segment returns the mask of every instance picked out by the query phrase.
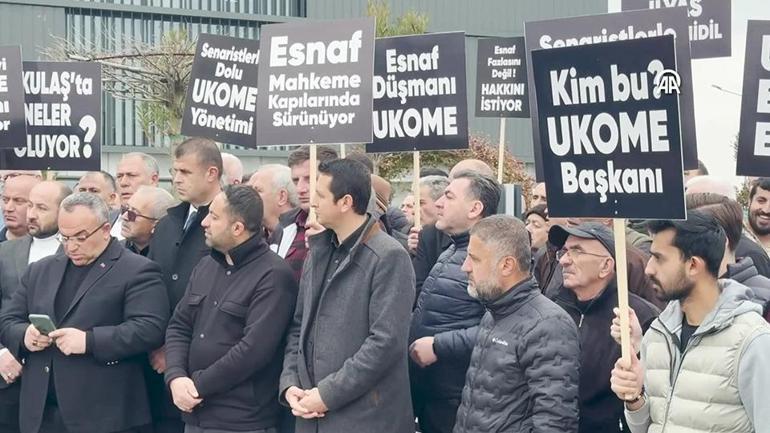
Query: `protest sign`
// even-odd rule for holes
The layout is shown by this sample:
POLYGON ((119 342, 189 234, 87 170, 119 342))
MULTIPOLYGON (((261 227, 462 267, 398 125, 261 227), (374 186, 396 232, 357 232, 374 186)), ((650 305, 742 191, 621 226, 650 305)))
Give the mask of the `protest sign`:
POLYGON ((26 126, 24 116, 24 97, 22 73, 21 48, 17 46, 5 46, 0 48, 0 148, 9 148, 23 144, 26 139, 26 126))
MULTIPOLYGON (((674 35, 677 66, 677 71, 681 80, 680 107, 681 137, 683 145, 684 169, 696 169, 698 164, 694 104, 693 99, 691 61, 689 51, 689 39, 678 35, 687 36, 687 13, 685 7, 666 10, 645 10, 525 23, 525 34, 527 45, 527 57, 530 90, 533 84, 530 52, 534 50, 603 43, 668 35, 674 35)), ((543 181, 543 175, 540 152, 542 148, 539 139, 537 102, 530 91, 530 109, 533 120, 533 139, 537 181, 543 181)))
POLYGON ((741 107, 740 128, 738 140, 737 175, 770 177, 770 21, 748 20, 744 73, 741 107))
POLYGON ((101 65, 96 63, 74 62, 23 62, 23 83, 25 94, 25 111, 27 127, 26 146, 3 150, 0 154, 0 169, 84 170, 100 170, 101 142, 101 65))
POLYGON ((692 59, 699 59, 731 56, 731 0, 622 0, 622 10, 663 9, 681 7, 686 7, 690 19, 689 32, 692 59))
POLYGON ((205 137, 220 142, 250 147, 256 147, 256 132, 255 123, 257 98, 259 41, 214 35, 203 34, 199 36, 189 85, 187 90, 186 103, 181 130, 182 135, 205 137))
POLYGON ((260 72, 258 81, 260 90, 257 100, 257 142, 261 145, 272 145, 370 142, 372 138, 372 85, 374 42, 374 20, 370 18, 333 21, 305 21, 263 26, 261 32, 260 72))
POLYGON ((460 149, 468 147, 467 106, 464 32, 407 36, 377 39, 375 53, 374 102, 374 141, 366 147, 366 152, 392 152, 420 150, 460 149))
POLYGON ((612 43, 533 51, 532 56, 534 86, 538 107, 538 122, 550 217, 583 217, 669 219, 683 219, 685 215, 678 96, 666 78, 676 76, 674 40, 671 36, 612 43))
POLYGON ((529 104, 527 87, 525 45, 523 36, 512 38, 495 38, 479 39, 478 44, 476 99, 476 117, 513 117, 524 118, 529 117, 529 104))

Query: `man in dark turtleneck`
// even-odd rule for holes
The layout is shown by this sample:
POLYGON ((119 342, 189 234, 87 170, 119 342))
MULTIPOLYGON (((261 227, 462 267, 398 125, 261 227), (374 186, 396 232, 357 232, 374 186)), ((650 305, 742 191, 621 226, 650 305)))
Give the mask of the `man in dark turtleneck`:
POLYGON ((110 234, 109 211, 102 198, 90 193, 78 193, 68 197, 61 203, 58 217, 59 239, 64 251, 31 264, 21 279, 21 285, 0 316, 0 340, 16 358, 25 360, 20 398, 20 429, 21 433, 100 432, 135 432, 150 422, 150 407, 143 378, 143 361, 148 351, 161 344, 169 314, 168 299, 159 266, 145 258, 128 252, 110 234), (57 329, 47 334, 30 323, 29 314, 47 314, 57 329))
POLYGON ((248 185, 229 186, 214 199, 202 224, 205 231, 206 243, 213 250, 193 270, 187 290, 175 311, 167 331, 165 379, 170 388, 174 403, 181 411, 186 433, 223 432, 259 432, 272 433, 277 431, 280 413, 277 390, 281 372, 284 335, 293 315, 297 294, 297 286, 290 266, 269 248, 262 235, 262 202, 257 192, 248 185))
POLYGON ((438 216, 436 228, 451 236, 452 245, 442 253, 425 280, 414 310, 410 330, 410 377, 414 410, 423 433, 447 433, 452 431, 470 357, 474 345, 479 322, 484 313, 484 307, 467 293, 468 279, 461 267, 466 257, 469 238, 469 230, 483 218, 496 213, 500 195, 500 187, 494 179, 474 172, 466 171, 454 175, 443 196, 437 200, 438 216))

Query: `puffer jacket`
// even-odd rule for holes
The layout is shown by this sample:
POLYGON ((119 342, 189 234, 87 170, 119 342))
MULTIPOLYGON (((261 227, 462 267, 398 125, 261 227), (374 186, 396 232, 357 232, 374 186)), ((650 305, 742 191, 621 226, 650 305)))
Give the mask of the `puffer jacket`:
POLYGON ((770 279, 759 274, 758 270, 754 264, 753 259, 749 257, 738 258, 736 263, 727 265, 727 272, 721 277, 731 279, 740 283, 751 289, 752 295, 749 299, 762 306, 763 311, 767 311, 767 305, 770 300, 770 279))
POLYGON ((580 351, 576 326, 566 312, 542 295, 536 281, 530 278, 514 287, 500 298, 486 305, 488 311, 482 320, 468 371, 455 426, 454 433, 489 432, 576 432, 578 424, 578 392, 580 351))
POLYGON ((467 291, 468 281, 466 273, 460 269, 467 255, 469 233, 451 237, 453 244, 441 254, 424 283, 412 316, 410 331, 410 343, 422 337, 435 336, 433 348, 439 360, 427 368, 416 370, 414 362, 411 370, 415 372, 412 376, 413 386, 417 381, 421 387, 430 391, 431 397, 438 399, 459 399, 464 385, 465 375, 476 338, 479 323, 485 311, 481 303, 469 295, 467 291))

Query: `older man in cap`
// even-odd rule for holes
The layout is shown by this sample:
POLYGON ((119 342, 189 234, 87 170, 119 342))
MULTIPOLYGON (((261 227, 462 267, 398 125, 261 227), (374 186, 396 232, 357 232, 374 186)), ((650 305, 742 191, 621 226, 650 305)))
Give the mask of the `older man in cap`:
MULTIPOLYGON (((549 241, 558 248, 557 256, 562 269, 563 283, 554 301, 563 308, 577 324, 581 349, 580 360, 580 410, 579 433, 624 431, 623 405, 610 388, 610 375, 615 363, 620 356, 620 348, 615 342, 608 331, 614 317, 613 309, 618 305, 614 237, 609 227, 597 222, 588 222, 573 227, 553 226, 549 232, 549 241)), ((644 331, 659 313, 656 307, 633 293, 629 293, 629 304, 637 315, 644 331)))

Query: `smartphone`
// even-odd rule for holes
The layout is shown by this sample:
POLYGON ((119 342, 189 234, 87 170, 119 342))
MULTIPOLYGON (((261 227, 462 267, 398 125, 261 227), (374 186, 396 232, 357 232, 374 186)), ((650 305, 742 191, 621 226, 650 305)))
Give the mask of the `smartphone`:
POLYGON ((51 319, 48 315, 42 314, 29 314, 28 318, 31 324, 43 335, 47 335, 57 329, 56 327, 51 319))

